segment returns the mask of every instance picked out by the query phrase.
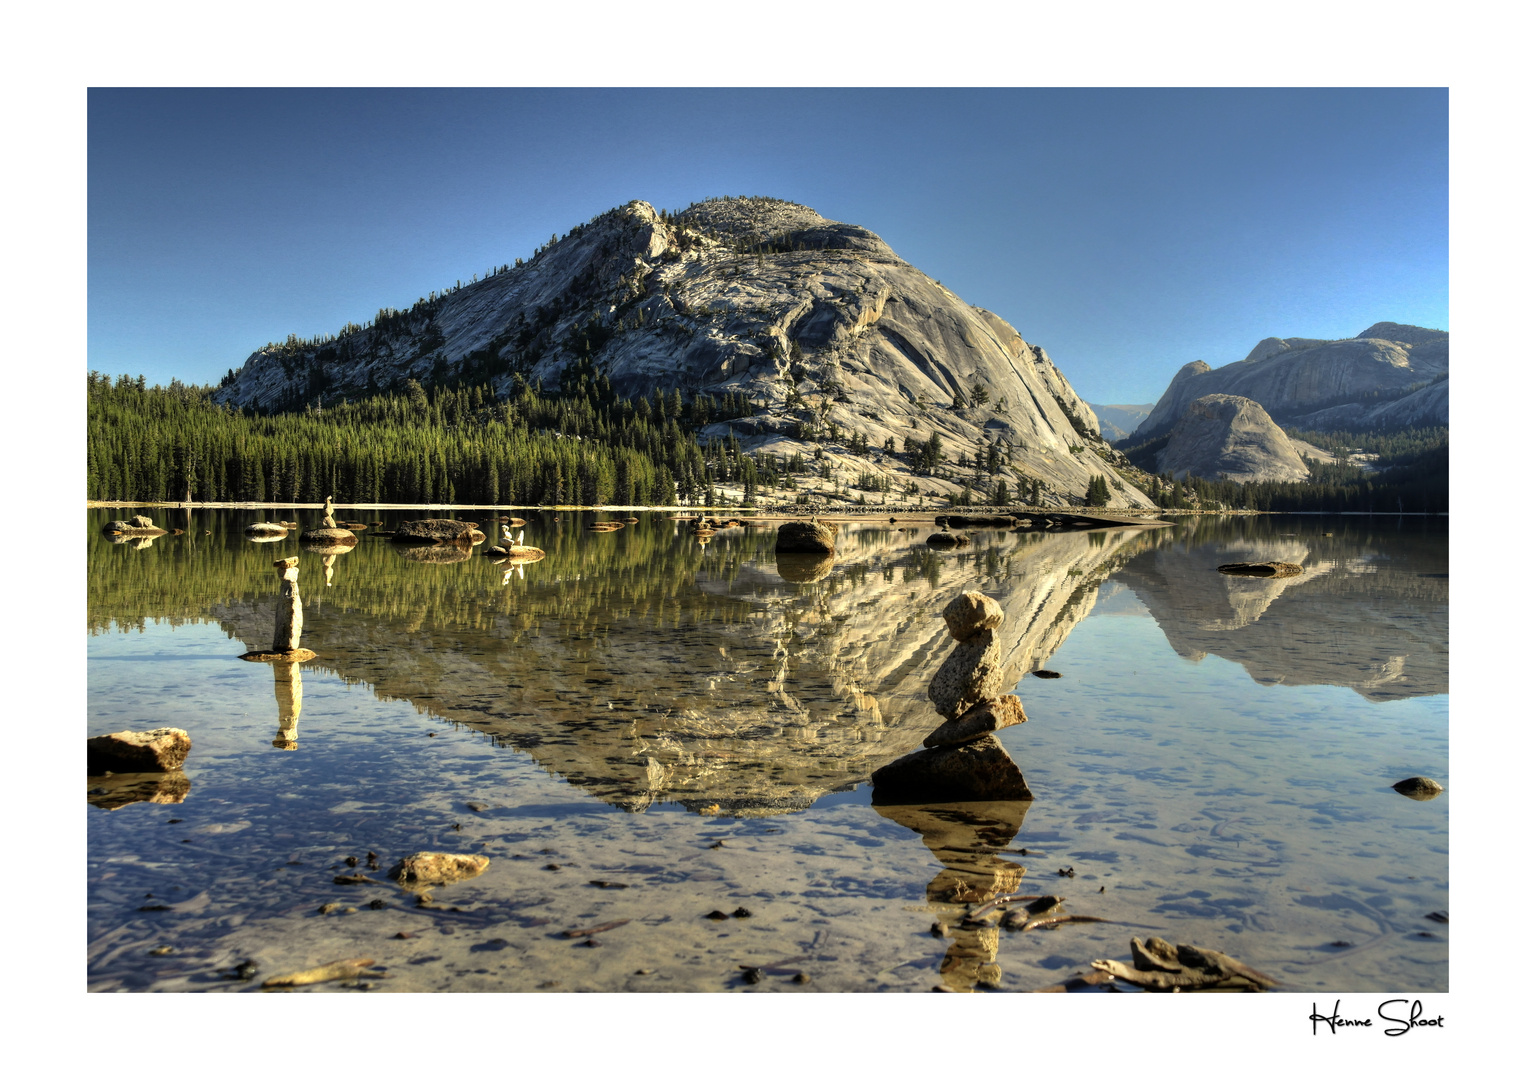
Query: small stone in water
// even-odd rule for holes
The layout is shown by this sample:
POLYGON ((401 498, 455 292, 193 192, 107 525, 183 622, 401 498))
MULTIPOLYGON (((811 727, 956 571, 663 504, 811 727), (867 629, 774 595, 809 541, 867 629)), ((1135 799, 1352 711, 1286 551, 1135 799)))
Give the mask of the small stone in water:
POLYGON ((744 907, 739 907, 731 913, 734 918, 746 918, 751 917, 752 913, 744 907))
POLYGON ((552 871, 557 871, 561 869, 560 865, 555 863, 551 863, 545 865, 542 869, 552 871))
POLYGON ((329 902, 322 905, 317 909, 317 914, 326 915, 341 909, 342 905, 335 902, 329 902))
POLYGON ((369 908, 373 910, 382 910, 388 905, 383 899, 375 899, 369 902, 369 908))
POLYGON ((356 867, 359 863, 359 859, 355 856, 347 856, 344 861, 348 867, 356 867))
POLYGON ((762 972, 760 968, 743 965, 741 965, 743 971, 742 978, 743 982, 750 984, 756 984, 762 981, 762 972))
POLYGON ((797 984, 808 984, 811 980, 808 974, 803 971, 795 973, 791 981, 797 984))
POLYGON ((240 980, 248 981, 253 978, 260 968, 254 961, 246 960, 235 968, 235 974, 240 980))
POLYGON ((704 917, 708 919, 719 921, 731 918, 727 914, 717 909, 707 913, 704 917))
POLYGON ((175 947, 168 945, 164 945, 148 951, 148 955, 158 957, 172 955, 175 951, 175 947))
POLYGON ((467 809, 471 810, 473 812, 481 812, 488 809, 488 804, 483 802, 467 802, 465 805, 467 809))

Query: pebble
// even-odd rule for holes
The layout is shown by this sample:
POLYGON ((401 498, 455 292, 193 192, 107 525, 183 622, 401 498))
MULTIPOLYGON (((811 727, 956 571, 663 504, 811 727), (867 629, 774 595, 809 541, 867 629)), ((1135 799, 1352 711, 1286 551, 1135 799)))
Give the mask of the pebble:
POLYGON ((160 957, 172 955, 176 951, 174 947, 169 945, 165 945, 147 951, 149 956, 160 957))
POLYGON ((809 975, 803 971, 795 973, 791 981, 797 984, 808 984, 811 980, 809 975))
POLYGON ((711 920, 722 921, 731 917, 718 909, 707 913, 704 917, 711 920))
POLYGON ((317 909, 317 914, 326 915, 341 909, 342 905, 335 902, 329 902, 322 905, 317 909))
POLYGON ((730 914, 735 918, 748 918, 752 916, 752 913, 744 907, 739 907, 730 914))
POLYGON ((748 984, 756 984, 761 982, 762 978, 762 971, 760 968, 746 965, 739 965, 742 969, 742 981, 748 984))
POLYGON ((370 901, 368 905, 371 910, 381 910, 388 906, 385 900, 379 899, 375 899, 370 901))

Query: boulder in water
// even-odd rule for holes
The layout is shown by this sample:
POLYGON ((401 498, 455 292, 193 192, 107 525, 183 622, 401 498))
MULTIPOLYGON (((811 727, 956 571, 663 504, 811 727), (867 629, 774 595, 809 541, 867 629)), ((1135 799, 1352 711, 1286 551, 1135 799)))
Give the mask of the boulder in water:
POLYGON ((191 748, 190 735, 183 729, 164 727, 141 732, 124 731, 87 739, 88 772, 94 776, 107 772, 170 772, 182 766, 191 748))
POLYGON ((780 553, 834 554, 835 550, 836 531, 833 527, 814 521, 787 521, 779 527, 775 550, 780 553))

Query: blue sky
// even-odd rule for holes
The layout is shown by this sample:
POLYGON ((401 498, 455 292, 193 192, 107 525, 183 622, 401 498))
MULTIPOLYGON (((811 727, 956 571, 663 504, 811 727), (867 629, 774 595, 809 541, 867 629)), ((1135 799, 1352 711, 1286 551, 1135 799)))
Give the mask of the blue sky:
POLYGON ((1184 362, 1232 363, 1265 336, 1348 337, 1383 319, 1450 329, 1447 247, 1448 93, 1437 89, 1115 90, 93 90, 88 93, 88 367, 198 383, 214 381, 266 341, 328 332, 520 256, 579 222, 637 197, 669 210, 721 194, 771 195, 807 204, 828 217, 864 225, 968 302, 994 310, 1051 355, 1083 397, 1099 403, 1153 402, 1184 362))

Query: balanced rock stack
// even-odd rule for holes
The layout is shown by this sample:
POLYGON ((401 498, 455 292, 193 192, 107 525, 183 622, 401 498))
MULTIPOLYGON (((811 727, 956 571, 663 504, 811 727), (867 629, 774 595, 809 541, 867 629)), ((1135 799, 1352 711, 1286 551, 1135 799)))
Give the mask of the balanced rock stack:
POLYGON ((1033 799, 1020 770, 992 733, 1027 720, 1018 697, 1000 693, 1004 688, 1003 664, 997 630, 1004 618, 999 603, 979 592, 966 592, 946 606, 942 615, 956 645, 931 682, 928 695, 944 722, 924 740, 924 749, 894 761, 873 773, 876 801, 895 803, 1033 799))

